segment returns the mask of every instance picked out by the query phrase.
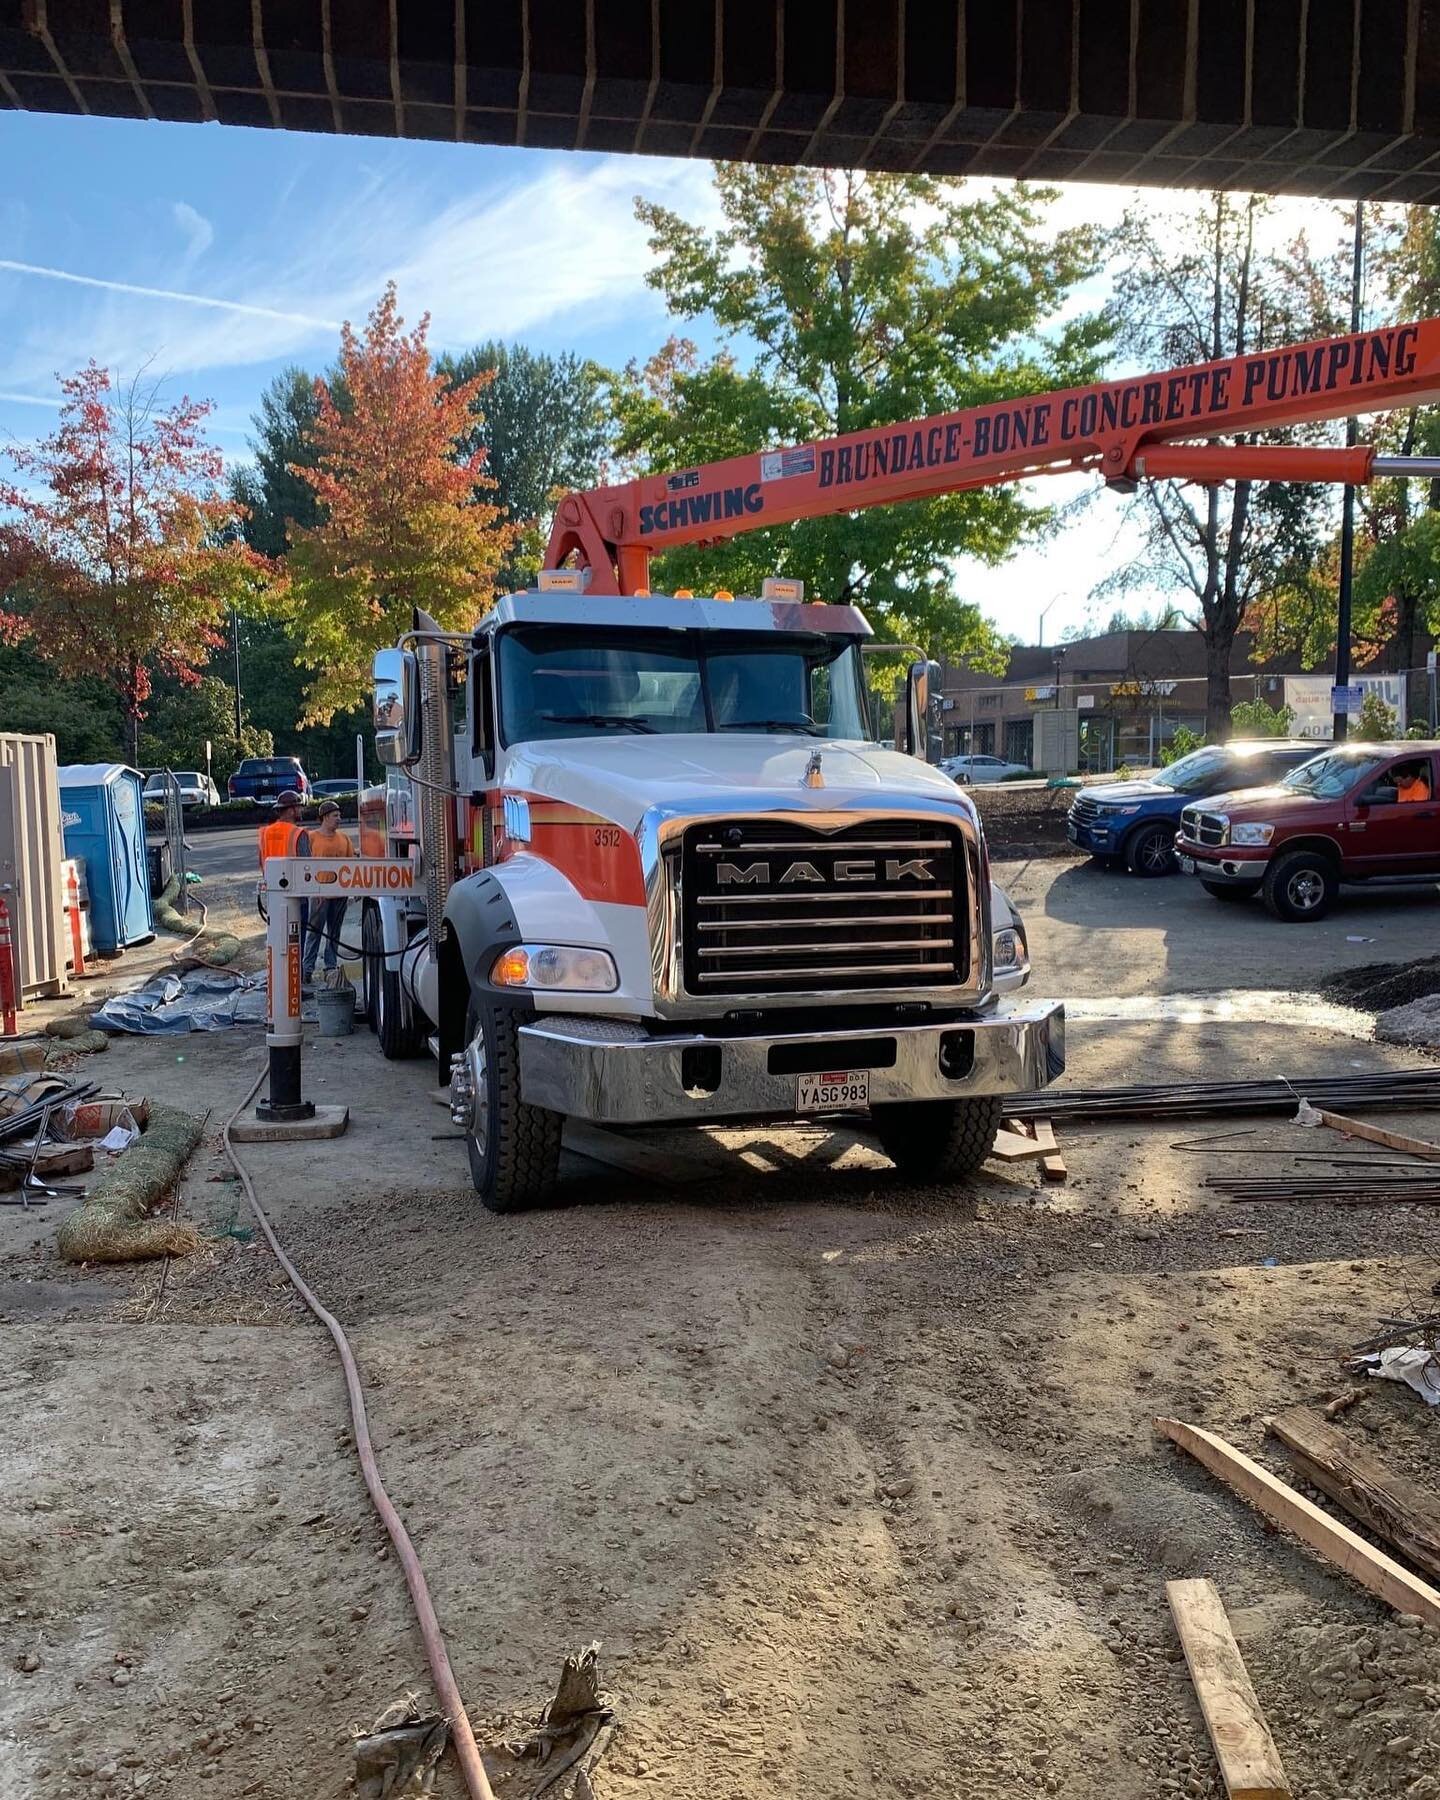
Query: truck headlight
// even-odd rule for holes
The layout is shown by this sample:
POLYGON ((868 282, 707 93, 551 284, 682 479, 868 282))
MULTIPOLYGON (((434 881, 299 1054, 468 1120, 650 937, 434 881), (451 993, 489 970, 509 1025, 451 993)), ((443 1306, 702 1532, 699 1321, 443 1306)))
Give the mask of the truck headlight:
POLYGON ((1006 928, 994 933, 992 944, 992 964, 995 971, 1010 971, 1023 965, 1027 959, 1026 943, 1022 932, 1014 928, 1006 928))
POLYGON ((1110 818, 1128 816, 1138 813, 1141 809, 1140 804, 1124 806, 1108 806, 1102 807, 1100 815, 1103 818, 1110 818))
POLYGON ((1230 834, 1230 842, 1237 846, 1260 846, 1269 844, 1273 838, 1275 827, 1269 823, 1238 823, 1232 826, 1230 834))
POLYGON ((614 992, 619 986, 616 964, 608 951, 570 946, 525 944, 510 947, 501 953, 491 966, 490 980, 497 987, 551 991, 558 990, 597 992, 614 992))

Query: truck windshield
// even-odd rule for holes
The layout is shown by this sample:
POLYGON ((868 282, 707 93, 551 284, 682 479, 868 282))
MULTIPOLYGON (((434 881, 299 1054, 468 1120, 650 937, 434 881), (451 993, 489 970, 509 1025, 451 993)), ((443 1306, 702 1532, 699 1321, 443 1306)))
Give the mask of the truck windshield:
POLYGON ((1155 784, 1183 794, 1202 792, 1210 785, 1225 761, 1225 752, 1215 748, 1203 748, 1177 760, 1154 777, 1155 784))
POLYGON ((1388 760, 1384 753, 1361 753, 1323 753, 1303 764, 1285 777, 1281 785, 1320 798, 1338 798, 1388 760))
POLYGON ((521 627, 502 633, 499 644, 501 727, 506 743, 618 733, 643 735, 664 733, 751 732, 854 740, 868 737, 860 651, 857 641, 816 635, 599 632, 550 627, 521 627))

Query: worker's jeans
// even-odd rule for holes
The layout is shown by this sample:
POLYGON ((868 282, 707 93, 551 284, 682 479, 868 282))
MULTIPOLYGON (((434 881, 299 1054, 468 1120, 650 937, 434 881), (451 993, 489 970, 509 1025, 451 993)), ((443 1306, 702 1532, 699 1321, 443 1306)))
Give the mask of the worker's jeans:
POLYGON ((345 899, 309 901, 309 920, 306 928, 302 964, 302 979, 307 982, 312 979, 323 939, 324 943, 324 969, 334 971, 337 967, 339 933, 344 919, 347 903, 345 899))

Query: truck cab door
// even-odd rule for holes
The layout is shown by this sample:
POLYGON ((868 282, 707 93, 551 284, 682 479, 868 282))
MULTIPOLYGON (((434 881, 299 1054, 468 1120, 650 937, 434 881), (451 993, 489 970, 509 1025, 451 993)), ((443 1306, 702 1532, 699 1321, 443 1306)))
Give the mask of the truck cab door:
POLYGON ((1440 800, 1437 796, 1435 757, 1426 751, 1399 756, 1364 783, 1348 807, 1351 814, 1347 860, 1358 874, 1395 876, 1428 874, 1440 870, 1440 800), (1429 799, 1401 801, 1401 783, 1418 774, 1429 789, 1429 799))

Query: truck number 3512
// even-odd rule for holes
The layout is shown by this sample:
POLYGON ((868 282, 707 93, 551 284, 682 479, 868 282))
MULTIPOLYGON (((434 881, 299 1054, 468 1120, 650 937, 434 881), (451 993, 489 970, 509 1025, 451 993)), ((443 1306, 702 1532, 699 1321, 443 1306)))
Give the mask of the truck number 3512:
POLYGON ((618 828, 612 827, 596 828, 591 836, 594 846, 602 848, 614 848, 620 845, 622 838, 622 833, 618 828))

